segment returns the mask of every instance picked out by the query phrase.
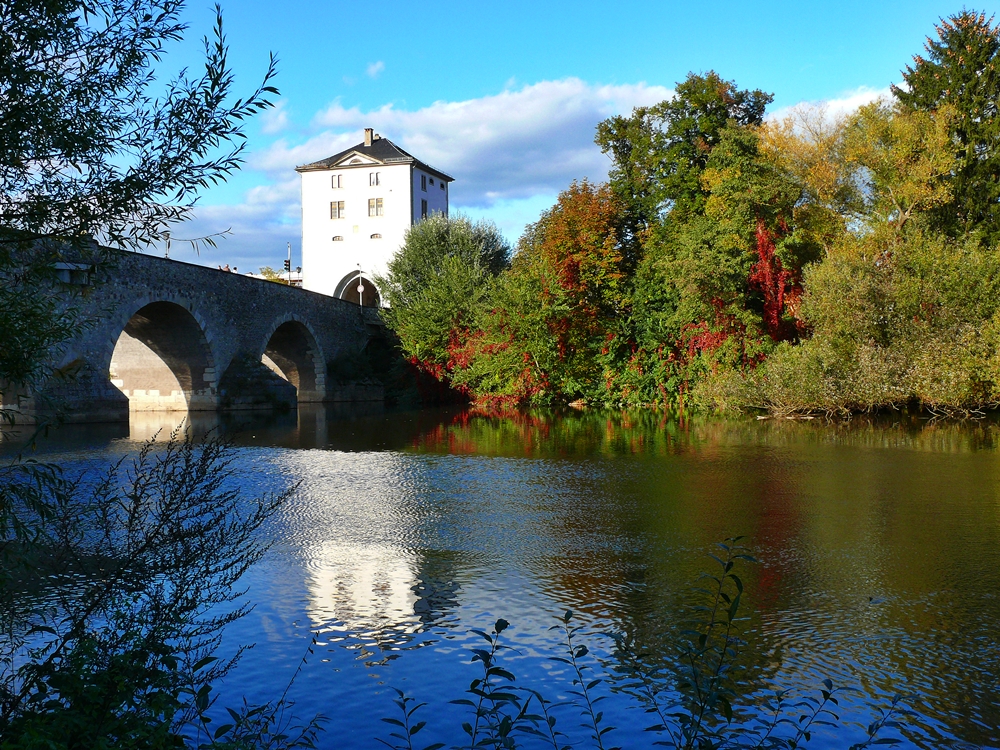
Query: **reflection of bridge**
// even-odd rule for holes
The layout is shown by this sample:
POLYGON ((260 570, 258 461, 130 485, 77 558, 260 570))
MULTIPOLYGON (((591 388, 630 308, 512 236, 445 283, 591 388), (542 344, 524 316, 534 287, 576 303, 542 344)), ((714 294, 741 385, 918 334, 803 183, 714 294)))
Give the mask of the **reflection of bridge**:
POLYGON ((205 410, 265 407, 283 403, 381 399, 381 388, 369 386, 335 386, 327 380, 327 363, 341 355, 359 353, 379 324, 377 312, 349 302, 271 282, 208 268, 134 253, 122 253, 115 265, 101 268, 94 279, 85 267, 75 266, 64 271, 65 282, 86 286, 75 303, 89 324, 53 358, 70 377, 56 377, 33 394, 4 387, 4 404, 30 419, 60 404, 71 422, 127 420, 129 411, 205 410))

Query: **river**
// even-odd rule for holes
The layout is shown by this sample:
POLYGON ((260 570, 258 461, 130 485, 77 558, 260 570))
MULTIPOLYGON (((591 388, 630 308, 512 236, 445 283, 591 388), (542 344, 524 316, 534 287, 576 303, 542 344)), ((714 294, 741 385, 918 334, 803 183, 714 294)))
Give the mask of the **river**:
MULTIPOLYGON (((492 417, 456 411, 385 412, 377 408, 301 408, 296 414, 193 418, 195 433, 217 428, 234 435, 240 483, 249 495, 299 485, 294 496, 264 530, 275 546, 246 579, 254 611, 227 631, 225 644, 256 643, 222 688, 222 702, 273 698, 293 676, 314 636, 317 642, 289 691, 299 714, 327 716, 322 747, 351 749, 374 748, 392 729, 394 687, 428 704, 416 716, 428 722, 414 745, 461 743, 469 709, 452 704, 481 672, 468 650, 484 643, 471 629, 489 630, 498 617, 510 621, 503 661, 522 683, 558 702, 572 687, 567 665, 549 658, 564 655, 556 618, 571 609, 593 675, 609 677, 614 658, 611 632, 632 634, 658 658, 673 655, 678 630, 690 615, 701 571, 712 571, 715 542, 740 534, 758 561, 739 566, 746 586, 742 702, 751 703, 773 688, 814 695, 825 677, 859 692, 843 692, 837 727, 818 729, 809 747, 844 747, 864 737, 864 726, 901 693, 910 712, 897 732, 905 747, 1000 746, 1000 426, 991 421, 957 424, 905 418, 844 424, 587 412, 492 417)), ((39 451, 71 470, 100 467, 178 419, 175 415, 136 415, 130 426, 65 427, 41 444, 39 451)), ((643 729, 654 722, 607 679, 595 687, 610 726, 606 744, 650 748, 657 737, 643 729)), ((557 723, 579 747, 589 746, 574 707, 556 708, 557 723)))

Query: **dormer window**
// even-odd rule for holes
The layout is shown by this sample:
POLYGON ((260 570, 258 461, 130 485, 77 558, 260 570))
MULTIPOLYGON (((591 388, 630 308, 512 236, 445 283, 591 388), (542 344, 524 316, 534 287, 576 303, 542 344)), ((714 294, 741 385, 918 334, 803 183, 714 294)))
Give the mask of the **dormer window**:
POLYGON ((342 174, 336 174, 331 176, 331 187, 334 189, 339 189, 343 187, 342 178, 342 174))
POLYGON ((380 172, 371 172, 370 175, 370 186, 378 186, 380 183, 380 172))

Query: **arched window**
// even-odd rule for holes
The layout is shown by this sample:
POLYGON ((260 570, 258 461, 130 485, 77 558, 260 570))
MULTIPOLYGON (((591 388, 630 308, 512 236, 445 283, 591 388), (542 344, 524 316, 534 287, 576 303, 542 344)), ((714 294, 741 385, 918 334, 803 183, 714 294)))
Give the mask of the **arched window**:
POLYGON ((379 233, 375 233, 370 236, 371 239, 381 239, 382 237, 383 236, 379 233))
POLYGON ((343 237, 338 235, 339 236, 334 236, 332 239, 332 241, 343 241, 343 237))

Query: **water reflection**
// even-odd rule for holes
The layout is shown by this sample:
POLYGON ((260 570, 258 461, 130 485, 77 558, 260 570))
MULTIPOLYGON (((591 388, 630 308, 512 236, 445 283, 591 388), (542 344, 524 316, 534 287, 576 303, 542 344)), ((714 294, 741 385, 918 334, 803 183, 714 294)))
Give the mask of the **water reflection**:
MULTIPOLYGON (((269 530, 277 547, 250 579, 258 610, 236 627, 233 638, 260 644, 243 666, 241 685, 268 684, 278 666, 295 666, 303 636, 311 632, 353 634, 365 645, 364 659, 333 645, 299 677, 302 706, 332 715, 336 747, 374 747, 370 737, 344 734, 360 716, 390 709, 383 685, 420 688, 420 698, 457 697, 471 679, 461 652, 471 643, 466 632, 503 615, 514 622, 517 673, 529 684, 559 684, 546 660, 558 639, 548 631, 552 615, 570 607, 596 631, 630 631, 659 654, 667 654, 710 544, 732 534, 746 534, 762 562, 744 573, 752 608, 747 625, 755 649, 746 656, 754 690, 767 686, 810 688, 825 677, 860 686, 883 703, 895 692, 914 692, 916 716, 905 729, 911 746, 934 748, 955 737, 989 747, 1000 745, 1000 655, 995 624, 1000 612, 1000 459, 997 423, 954 424, 905 419, 836 423, 666 418, 661 414, 542 413, 502 417, 450 411, 388 413, 375 409, 306 407, 284 414, 197 415, 190 427, 199 435, 217 429, 234 437, 248 493, 301 483, 299 493, 269 530)), ((143 414, 127 436, 73 429, 51 436, 44 450, 120 452, 173 423, 167 415, 143 414)), ((621 714, 618 744, 649 746, 633 715, 621 714)), ((853 698, 844 714, 861 722, 868 716, 853 698)), ((839 735, 818 746, 839 746, 848 741, 839 735)))

